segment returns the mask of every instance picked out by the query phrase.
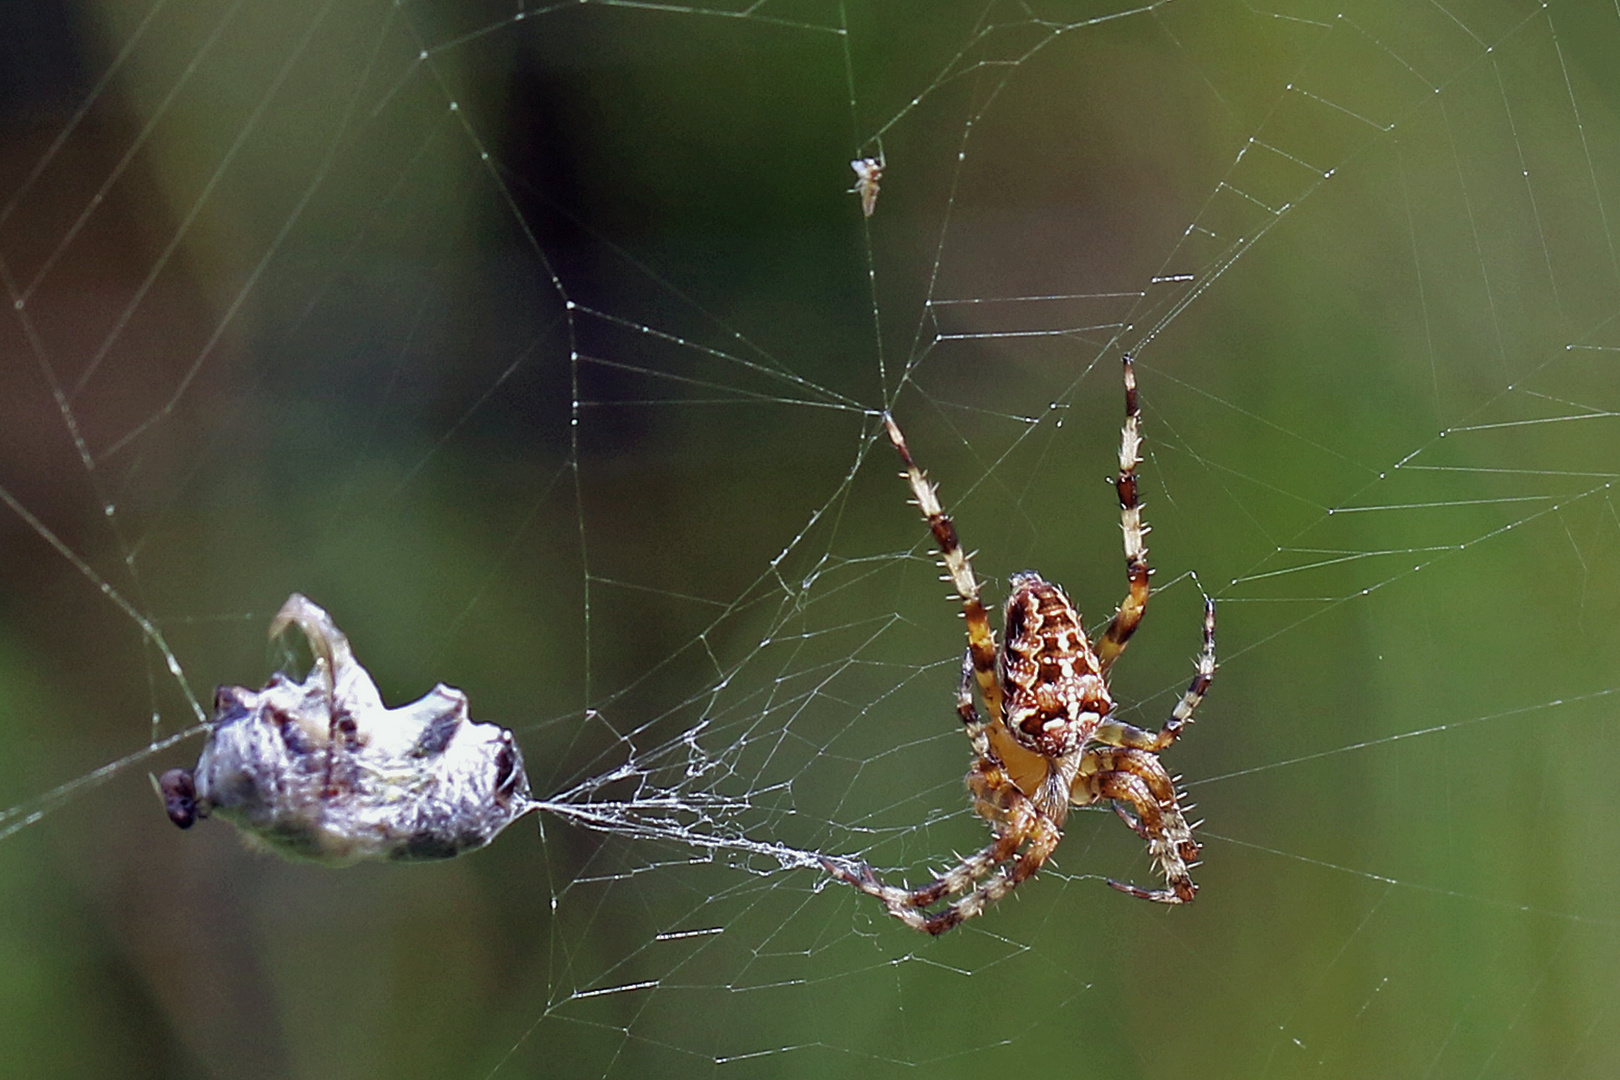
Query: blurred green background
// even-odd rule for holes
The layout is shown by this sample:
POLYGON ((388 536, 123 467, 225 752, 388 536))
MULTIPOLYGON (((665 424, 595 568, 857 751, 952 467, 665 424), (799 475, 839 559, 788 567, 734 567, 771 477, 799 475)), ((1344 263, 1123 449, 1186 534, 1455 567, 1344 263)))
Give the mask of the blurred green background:
POLYGON ((749 7, 170 1, 41 6, 0 16, 0 277, 11 301, 0 348, 0 1073, 21 1076, 806 1076, 1059 1070, 1083 1076, 1612 1076, 1620 1062, 1617 743, 1620 348, 1620 16, 1580 3, 1318 4, 765 3, 749 7), (1125 591, 1112 491, 1122 350, 1136 351, 1148 439, 1142 473, 1159 593, 1113 684, 1130 721, 1156 725, 1190 677, 1203 589, 1219 600, 1221 672, 1193 730, 1167 756, 1206 818, 1198 903, 1169 912, 1114 893, 1102 878, 1149 878, 1141 843, 1106 812, 1077 814, 1052 865, 985 916, 937 941, 909 933, 870 900, 740 842, 862 856, 913 882, 984 841, 959 784, 968 756, 952 709, 961 634, 875 416, 892 407, 955 517, 995 603, 1008 573, 1038 567, 1100 623, 1125 591), (254 853, 221 821, 181 834, 165 821, 146 776, 194 760, 202 738, 145 749, 195 727, 216 683, 260 684, 283 660, 264 628, 294 589, 330 609, 392 704, 446 681, 519 735, 537 796, 622 807, 608 830, 543 815, 452 864, 327 870, 254 853), (862 219, 848 161, 881 153, 888 164, 875 216, 862 219))

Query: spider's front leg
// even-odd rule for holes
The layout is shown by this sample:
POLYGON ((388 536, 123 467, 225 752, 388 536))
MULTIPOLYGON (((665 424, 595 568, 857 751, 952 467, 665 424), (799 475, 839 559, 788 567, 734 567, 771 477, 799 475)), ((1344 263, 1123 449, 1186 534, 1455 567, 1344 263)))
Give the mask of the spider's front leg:
POLYGON ((962 548, 953 522, 943 509, 934 486, 914 461, 901 430, 889 414, 883 413, 883 421, 887 434, 906 468, 902 474, 935 539, 942 564, 962 603, 973 673, 988 712, 994 717, 1002 713, 1002 690, 996 672, 997 653, 994 635, 980 597, 980 588, 967 555, 962 548))
POLYGON ((1115 483, 1121 509, 1121 522, 1129 588, 1128 593, 1098 640, 1096 652, 1105 673, 1123 651, 1140 623, 1148 601, 1150 572, 1145 536, 1151 530, 1142 521, 1136 474, 1142 440, 1140 433, 1141 416, 1132 358, 1127 354, 1123 359, 1126 417, 1122 427, 1119 457, 1119 470, 1115 483))
POLYGON ((1192 722, 1194 713, 1212 682, 1217 669, 1215 645, 1216 611, 1213 598, 1205 596, 1202 649, 1195 661, 1195 676, 1159 732, 1150 732, 1113 719, 1105 720, 1098 728, 1094 736, 1095 741, 1109 746, 1133 748, 1158 753, 1174 743, 1186 725, 1192 722))

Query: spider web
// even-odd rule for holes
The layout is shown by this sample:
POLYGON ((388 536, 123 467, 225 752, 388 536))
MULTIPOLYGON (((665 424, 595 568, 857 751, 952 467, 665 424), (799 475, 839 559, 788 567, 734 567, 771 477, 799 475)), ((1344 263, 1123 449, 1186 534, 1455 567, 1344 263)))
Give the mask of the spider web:
POLYGON ((136 1, 6 14, 0 281, 11 301, 1 373, 0 882, 4 1059, 48 1075, 766 1075, 1090 1067, 1100 1074, 1296 1075, 1609 1076, 1620 1047, 1611 861, 1620 611, 1616 349, 1620 8, 1568 3, 1333 5, 762 2, 746 5, 136 1), (892 408, 958 524, 994 603, 1009 572, 1040 568, 1100 623, 1126 590, 1109 474, 1121 416, 1119 354, 1138 356, 1156 595, 1113 685, 1130 721, 1156 726, 1189 678, 1204 590, 1219 601, 1221 672, 1189 735, 1166 755, 1207 817, 1198 903, 1170 912, 1118 896, 1103 878, 1151 878, 1141 843, 1107 813, 1077 813, 1054 862, 992 912, 932 941, 818 871, 818 855, 852 855, 914 882, 984 842, 960 785, 968 752, 951 708, 962 634, 876 418, 892 408), (270 615, 296 589, 331 610, 392 704, 446 681, 519 736, 544 813, 486 850, 442 865, 324 870, 260 856, 218 821, 182 834, 165 823, 146 776, 194 760, 214 683, 259 684, 284 658, 264 642, 270 615), (849 160, 887 162, 875 215, 862 218, 849 160))

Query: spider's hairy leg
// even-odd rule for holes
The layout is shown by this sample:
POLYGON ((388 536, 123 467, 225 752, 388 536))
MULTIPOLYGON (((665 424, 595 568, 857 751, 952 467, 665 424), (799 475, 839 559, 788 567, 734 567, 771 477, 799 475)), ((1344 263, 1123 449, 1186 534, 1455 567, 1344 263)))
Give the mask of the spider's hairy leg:
MULTIPOLYGON (((1122 772, 1130 774, 1143 782, 1165 816, 1166 833, 1178 833, 1177 850, 1186 863, 1193 864, 1202 848, 1192 837, 1188 825, 1182 837, 1171 816, 1184 822, 1180 800, 1186 794, 1175 789, 1175 779, 1169 776, 1157 756, 1146 751, 1127 748, 1101 748, 1087 752, 1083 768, 1086 773, 1122 772)), ((1124 808, 1123 802, 1115 801, 1113 807, 1117 815, 1140 836, 1151 843, 1155 839, 1145 823, 1124 808)))
POLYGON ((865 862, 846 864, 824 857, 822 865, 831 875, 882 901, 890 913, 911 928, 937 936, 982 912, 1043 866, 1061 840, 1061 829, 1015 784, 990 745, 988 725, 975 708, 972 691, 975 668, 971 651, 965 655, 958 692, 958 713, 974 750, 974 763, 966 779, 977 811, 991 823, 997 839, 929 884, 914 890, 885 884, 865 862), (946 908, 932 913, 921 910, 951 895, 960 897, 946 908))
POLYGON ((1142 440, 1140 432, 1141 417, 1132 358, 1127 354, 1123 359, 1126 416, 1122 427, 1119 457, 1119 470, 1115 484, 1121 508, 1121 522, 1129 588, 1128 593, 1098 641, 1097 650, 1102 670, 1106 671, 1123 651, 1142 618, 1149 596, 1149 568, 1145 538, 1150 529, 1142 521, 1136 474, 1142 440))
POLYGON ((900 429, 888 413, 883 413, 883 419, 888 436, 898 452, 905 467, 903 475, 908 482, 916 502, 933 532, 945 569, 962 603, 975 676, 987 710, 994 719, 1002 713, 1002 693, 996 670, 996 645, 985 609, 979 597, 980 587, 972 571, 968 557, 962 549, 953 523, 940 504, 935 486, 930 483, 912 457, 900 429))
POLYGON ((1061 831, 1018 792, 1004 818, 1005 834, 923 889, 911 890, 884 884, 866 862, 847 866, 825 857, 822 865, 837 879, 881 900, 890 913, 911 928, 937 936, 978 915, 1040 869, 1061 841, 1061 831), (962 893, 983 877, 988 879, 947 907, 931 913, 921 909, 945 896, 962 893), (1018 849, 1026 839, 1030 846, 1019 856, 1018 849), (1011 866, 998 870, 1001 865, 1011 862, 1011 866))
MULTIPOLYGON (((991 875, 988 881, 950 906, 927 918, 920 928, 933 935, 938 935, 981 913, 1039 870, 1055 851, 1062 837, 1061 830, 1027 799, 1021 799, 1017 813, 1006 825, 1011 831, 1006 839, 1015 838, 1028 839, 1029 845, 1010 866, 991 875)), ((998 861, 1005 862, 1013 856, 1010 850, 1006 857, 998 861)))
POLYGON ((1150 732, 1119 721, 1109 720, 1099 725, 1094 737, 1095 741, 1111 746, 1133 748, 1157 753, 1174 743, 1186 725, 1192 722, 1195 711, 1212 683, 1217 668, 1215 640, 1215 604, 1213 599, 1206 596, 1203 626, 1203 647, 1195 662, 1195 675, 1160 731, 1150 732))
MULTIPOLYGON (((1173 789, 1167 802, 1155 797, 1154 787, 1170 788, 1171 782, 1156 759, 1144 752, 1121 750, 1114 754, 1141 754, 1139 759, 1114 762, 1125 767, 1081 775, 1079 783, 1091 800, 1109 799, 1119 803, 1129 803, 1135 816, 1134 822, 1127 818, 1127 822, 1148 841, 1150 855, 1166 880, 1166 889, 1149 890, 1110 879, 1107 883, 1113 888, 1139 898, 1167 904, 1181 904, 1193 901, 1197 888, 1190 875, 1188 863, 1196 859, 1199 849, 1176 801, 1173 789), (1156 774, 1151 782, 1139 774, 1140 770, 1156 774)), ((1105 761, 1099 753, 1098 764, 1105 761)))

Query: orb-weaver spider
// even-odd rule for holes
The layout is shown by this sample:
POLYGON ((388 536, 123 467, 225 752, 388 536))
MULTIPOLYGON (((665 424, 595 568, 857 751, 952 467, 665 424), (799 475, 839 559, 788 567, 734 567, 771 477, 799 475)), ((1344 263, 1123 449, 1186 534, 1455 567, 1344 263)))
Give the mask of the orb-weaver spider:
POLYGON ((1117 720, 1106 677, 1141 621, 1149 595, 1149 568, 1135 472, 1142 440, 1134 368, 1128 354, 1123 365, 1126 413, 1122 431, 1117 479, 1129 591, 1094 645, 1088 640, 1079 613, 1062 589, 1031 570, 1012 575, 1005 607, 1003 640, 998 650, 972 569, 933 487, 913 459, 898 425, 885 413, 885 428, 905 467, 904 475, 932 531, 966 617, 968 640, 956 708, 973 748, 973 762, 966 780, 976 811, 990 822, 995 840, 919 890, 884 884, 866 863, 823 859, 831 874, 880 900, 909 927, 937 935, 978 914, 1039 870, 1056 849, 1070 808, 1109 800, 1120 817, 1145 840, 1166 887, 1151 890, 1110 880, 1109 885, 1133 896, 1166 904, 1190 903, 1198 889, 1188 873, 1201 850, 1185 818, 1175 782, 1157 759, 1191 720, 1215 673, 1215 603, 1206 596, 1202 647, 1193 679, 1160 732, 1148 732, 1117 720), (976 681, 988 720, 976 708, 972 689, 976 681), (928 907, 954 896, 949 906, 930 912, 928 907))

